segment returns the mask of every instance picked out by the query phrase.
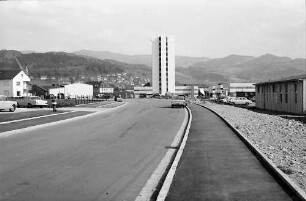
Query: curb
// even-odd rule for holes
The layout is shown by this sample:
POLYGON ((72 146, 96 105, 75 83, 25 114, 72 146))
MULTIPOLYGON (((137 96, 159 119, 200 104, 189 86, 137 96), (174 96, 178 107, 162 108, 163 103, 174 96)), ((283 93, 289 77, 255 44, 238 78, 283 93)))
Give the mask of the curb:
POLYGON ((264 165, 270 169, 276 177, 278 179, 284 183, 300 200, 305 201, 306 201, 306 193, 298 186, 284 173, 268 158, 264 155, 264 153, 254 146, 240 131, 236 130, 234 126, 231 124, 224 118, 216 112, 206 106, 199 104, 198 105, 205 108, 209 110, 215 114, 225 122, 236 134, 251 150, 254 153, 258 156, 260 161, 262 161, 264 165))
POLYGON ((172 167, 173 161, 179 151, 174 148, 180 146, 180 150, 181 150, 181 146, 183 143, 184 138, 188 139, 187 138, 185 134, 188 124, 189 126, 191 121, 190 117, 191 115, 189 108, 188 110, 185 110, 185 117, 183 122, 180 128, 171 144, 172 149, 168 149, 168 150, 163 158, 157 167, 151 175, 149 179, 144 186, 136 198, 135 201, 148 201, 152 200, 156 198, 159 192, 158 191, 163 184, 164 180, 167 176, 168 172, 172 167))
POLYGON ((187 107, 188 112, 190 116, 186 130, 180 147, 173 162, 161 189, 157 198, 157 201, 164 201, 166 198, 170 189, 175 173, 178 166, 178 164, 183 153, 186 144, 187 138, 188 140, 189 132, 190 128, 192 119, 192 114, 189 108, 187 107))
MULTIPOLYGON (((110 108, 110 110, 106 111, 98 111, 81 116, 74 117, 63 120, 56 121, 48 123, 32 126, 24 128, 8 131, 0 133, 0 139, 3 138, 19 134, 23 132, 26 132, 42 128, 47 126, 51 126, 65 123, 89 117, 94 116, 99 114, 108 112, 119 108, 127 104, 128 103, 126 103, 114 108, 110 108)), ((77 111, 72 111, 75 112, 77 111)))

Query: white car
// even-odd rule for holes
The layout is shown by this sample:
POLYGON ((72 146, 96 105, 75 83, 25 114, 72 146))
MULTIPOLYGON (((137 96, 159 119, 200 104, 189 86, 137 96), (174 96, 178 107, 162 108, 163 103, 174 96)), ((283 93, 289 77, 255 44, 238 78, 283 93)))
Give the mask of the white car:
POLYGON ((14 112, 17 106, 17 102, 15 101, 9 101, 7 97, 3 95, 0 95, 0 110, 10 110, 8 111, 14 112))
POLYGON ((186 100, 184 96, 174 96, 171 101, 171 105, 172 109, 174 107, 181 107, 185 108, 187 105, 187 104, 186 100))
POLYGON ((252 101, 247 99, 248 98, 242 97, 237 97, 230 100, 231 105, 232 104, 235 105, 247 105, 252 104, 252 101))

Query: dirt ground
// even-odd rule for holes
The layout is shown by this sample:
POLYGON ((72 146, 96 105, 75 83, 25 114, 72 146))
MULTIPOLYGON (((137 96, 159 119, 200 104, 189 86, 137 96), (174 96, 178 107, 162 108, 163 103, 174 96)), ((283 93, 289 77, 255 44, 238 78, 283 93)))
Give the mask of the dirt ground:
POLYGON ((235 107, 227 105, 222 105, 206 102, 202 103, 202 104, 213 110, 222 116, 244 135, 257 147, 272 161, 276 164, 276 166, 289 176, 292 180, 306 192, 306 124, 300 121, 287 119, 281 117, 277 115, 261 113, 247 109, 235 107))

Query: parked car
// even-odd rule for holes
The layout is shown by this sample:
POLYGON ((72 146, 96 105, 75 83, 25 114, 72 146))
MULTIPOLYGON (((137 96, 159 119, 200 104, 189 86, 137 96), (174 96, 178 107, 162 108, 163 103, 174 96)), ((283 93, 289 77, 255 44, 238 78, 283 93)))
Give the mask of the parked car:
POLYGON ((187 102, 184 96, 174 96, 171 101, 171 107, 185 107, 187 106, 187 102))
POLYGON ((222 98, 221 97, 220 102, 226 104, 228 101, 228 99, 226 98, 222 98))
POLYGON ((16 103, 17 102, 19 107, 47 107, 48 105, 48 101, 44 100, 43 101, 40 97, 36 96, 28 96, 26 97, 21 97, 16 99, 16 103))
POLYGON ((242 97, 238 97, 231 99, 230 102, 232 105, 247 105, 252 104, 252 101, 247 99, 248 98, 242 97))
POLYGON ((17 102, 16 101, 12 101, 8 100, 8 98, 4 95, 0 95, 0 110, 10 110, 8 111, 14 112, 17 106, 17 102))

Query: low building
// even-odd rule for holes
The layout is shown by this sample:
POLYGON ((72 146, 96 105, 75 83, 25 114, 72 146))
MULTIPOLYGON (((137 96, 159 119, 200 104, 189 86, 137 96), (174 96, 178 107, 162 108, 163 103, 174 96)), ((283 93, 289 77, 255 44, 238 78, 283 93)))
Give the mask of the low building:
POLYGON ((67 98, 86 97, 93 98, 93 86, 88 84, 79 83, 75 83, 73 84, 65 85, 64 88, 64 96, 67 98))
POLYGON ((263 82, 255 84, 256 88, 256 107, 262 109, 291 113, 298 114, 306 114, 306 75, 300 75, 298 76, 294 76, 272 81, 263 82))
POLYGON ((55 97, 61 97, 64 93, 65 95, 65 88, 63 87, 59 87, 55 88, 50 88, 48 89, 48 93, 49 95, 53 95, 55 97))
POLYGON ((238 97, 245 97, 249 99, 255 96, 255 83, 229 83, 228 90, 228 94, 229 96, 238 97))
POLYGON ((93 96, 93 85, 80 83, 75 83, 73 84, 65 85, 64 87, 50 88, 49 91, 49 95, 53 95, 56 97, 61 97, 62 95, 66 98, 78 98, 85 97, 92 98, 93 96))
MULTIPOLYGON (((182 95, 187 96, 191 98, 197 97, 198 96, 198 92, 199 90, 198 86, 192 85, 188 85, 190 86, 175 86, 175 94, 173 95, 182 95)), ((148 86, 143 86, 145 87, 134 87, 134 92, 135 98, 142 98, 147 97, 153 95, 153 88, 148 86)))
POLYGON ((135 98, 143 98, 153 95, 153 91, 152 87, 134 87, 134 94, 135 98))
POLYGON ((30 77, 22 70, 3 70, 1 71, 0 72, 0 94, 5 95, 9 97, 19 97, 31 95, 29 93, 29 87, 30 77))
POLYGON ((198 95, 199 90, 198 86, 192 85, 188 85, 190 86, 175 86, 175 95, 182 95, 192 98, 196 98, 198 95))

